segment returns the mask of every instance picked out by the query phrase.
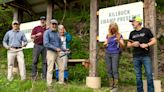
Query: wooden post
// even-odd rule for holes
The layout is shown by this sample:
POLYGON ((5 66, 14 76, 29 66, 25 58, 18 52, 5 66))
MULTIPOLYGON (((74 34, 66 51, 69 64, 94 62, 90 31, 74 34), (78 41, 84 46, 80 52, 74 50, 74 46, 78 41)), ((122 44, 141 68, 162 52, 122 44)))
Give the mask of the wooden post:
MULTIPOLYGON (((156 37, 156 11, 155 4, 155 0, 144 0, 144 12, 145 16, 144 14, 145 20, 144 24, 145 22, 145 27, 150 28, 150 29, 155 37, 156 37)), ((153 46, 151 50, 152 50, 152 56, 153 64, 154 66, 153 65, 154 71, 154 78, 157 79, 158 77, 158 67, 157 52, 157 44, 153 46)))
POLYGON ((48 0, 47 11, 47 16, 46 21, 47 19, 47 26, 51 25, 50 24, 50 20, 52 19, 53 5, 54 5, 52 1, 53 0, 48 0))
POLYGON ((101 87, 101 78, 99 77, 97 77, 97 68, 96 70, 97 66, 97 31, 98 27, 97 20, 97 2, 98 4, 97 0, 91 0, 90 3, 90 54, 89 61, 90 59, 89 73, 89 77, 86 78, 86 85, 91 88, 96 88, 96 89, 101 87))
POLYGON ((89 76, 95 77, 97 73, 97 69, 96 71, 97 65, 97 50, 96 45, 97 47, 97 38, 96 40, 97 33, 97 28, 98 30, 97 25, 98 27, 97 20, 97 0, 91 0, 90 3, 90 55, 89 60, 90 58, 90 63, 89 76))
POLYGON ((13 13, 13 20, 18 20, 18 8, 14 8, 13 13))
POLYGON ((13 14, 13 20, 19 20, 17 21, 22 22, 23 18, 23 11, 21 9, 15 8, 14 7, 13 14))

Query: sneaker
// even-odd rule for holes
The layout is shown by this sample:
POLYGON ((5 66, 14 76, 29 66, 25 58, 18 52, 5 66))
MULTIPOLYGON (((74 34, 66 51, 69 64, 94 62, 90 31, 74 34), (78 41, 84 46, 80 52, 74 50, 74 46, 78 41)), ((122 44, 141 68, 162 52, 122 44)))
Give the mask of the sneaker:
POLYGON ((32 77, 32 81, 36 81, 38 79, 36 77, 32 77))
POLYGON ((66 84, 65 82, 57 82, 57 84, 63 85, 67 85, 66 84))

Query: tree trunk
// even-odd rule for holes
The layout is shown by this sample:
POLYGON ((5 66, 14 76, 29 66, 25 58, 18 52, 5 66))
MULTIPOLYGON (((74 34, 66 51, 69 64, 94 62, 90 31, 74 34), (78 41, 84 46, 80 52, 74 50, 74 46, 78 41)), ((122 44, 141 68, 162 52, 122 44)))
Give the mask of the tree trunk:
POLYGON ((92 77, 96 76, 97 72, 96 74, 97 69, 96 71, 97 66, 96 68, 97 64, 97 42, 96 38, 97 34, 97 25, 98 27, 97 20, 97 0, 91 0, 90 5, 90 65, 89 76, 93 76, 92 77))
MULTIPOLYGON (((155 0, 144 0, 144 12, 145 16, 144 14, 145 20, 145 27, 150 28, 150 29, 155 37, 156 37, 156 11, 155 4, 155 0)), ((155 45, 151 48, 152 54, 152 58, 153 64, 154 66, 153 65, 154 71, 154 78, 157 79, 158 77, 158 67, 157 52, 157 44, 155 45)))

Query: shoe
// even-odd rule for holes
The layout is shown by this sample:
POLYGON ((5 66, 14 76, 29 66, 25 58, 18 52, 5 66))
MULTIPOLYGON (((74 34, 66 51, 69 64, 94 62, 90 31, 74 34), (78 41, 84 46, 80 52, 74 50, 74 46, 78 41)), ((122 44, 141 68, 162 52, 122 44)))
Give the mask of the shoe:
POLYGON ((32 81, 36 81, 37 78, 36 77, 32 77, 32 81))
POLYGON ((52 84, 47 84, 47 85, 48 88, 52 88, 53 87, 52 84))
POLYGON ((113 87, 114 85, 114 79, 113 78, 109 78, 109 88, 111 89, 115 88, 113 87))
POLYGON ((114 79, 114 85, 113 86, 114 88, 118 88, 118 79, 114 79))
POLYGON ((63 85, 67 85, 66 84, 65 82, 57 82, 57 84, 63 85))

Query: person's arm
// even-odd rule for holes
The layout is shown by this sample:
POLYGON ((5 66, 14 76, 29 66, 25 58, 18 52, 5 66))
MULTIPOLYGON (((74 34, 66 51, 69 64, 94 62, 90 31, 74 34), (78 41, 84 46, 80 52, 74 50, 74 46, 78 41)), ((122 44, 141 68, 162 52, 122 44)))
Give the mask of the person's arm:
POLYGON ((125 44, 123 38, 122 38, 117 42, 119 42, 120 48, 124 48, 125 46, 125 44))
POLYGON ((151 46, 157 43, 156 37, 155 39, 154 37, 150 39, 150 42, 146 43, 150 46, 151 46))
POLYGON ((127 45, 128 48, 133 47, 139 47, 140 45, 139 41, 136 41, 128 40, 127 45))
POLYGON ((69 43, 72 39, 72 36, 67 32, 65 33, 66 37, 66 41, 69 43))
POLYGON ((36 37, 36 31, 35 33, 36 28, 36 26, 32 31, 31 35, 31 39, 35 39, 36 37))
POLYGON ((157 43, 155 42, 157 42, 155 38, 153 36, 153 39, 152 37, 148 43, 144 43, 140 44, 141 49, 142 48, 146 48, 155 44, 157 43))
POLYGON ((108 46, 108 39, 106 39, 103 44, 105 48, 106 47, 108 46))
POLYGON ((22 47, 25 47, 28 43, 27 39, 24 33, 22 35, 22 40, 23 42, 22 47))
POLYGON ((147 35, 148 33, 147 37, 150 39, 148 43, 144 43, 140 44, 141 49, 142 48, 146 48, 155 44, 156 44, 157 40, 156 42, 156 38, 155 38, 150 30, 151 29, 147 29, 147 35))
POLYGON ((132 38, 132 31, 129 36, 128 43, 127 41, 127 46, 128 48, 135 47, 139 47, 140 44, 139 41, 133 41, 132 38))
POLYGON ((10 46, 8 45, 9 39, 9 35, 10 34, 6 33, 3 39, 3 45, 6 49, 10 49, 10 46))

